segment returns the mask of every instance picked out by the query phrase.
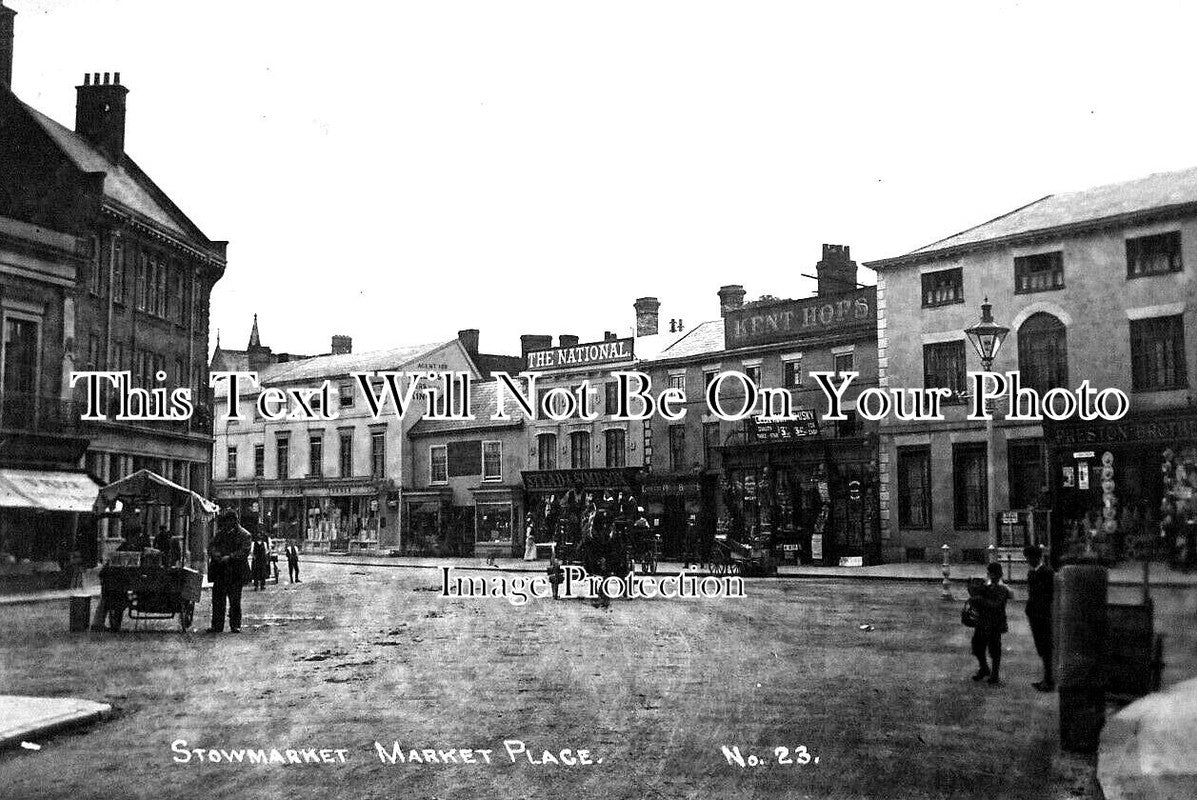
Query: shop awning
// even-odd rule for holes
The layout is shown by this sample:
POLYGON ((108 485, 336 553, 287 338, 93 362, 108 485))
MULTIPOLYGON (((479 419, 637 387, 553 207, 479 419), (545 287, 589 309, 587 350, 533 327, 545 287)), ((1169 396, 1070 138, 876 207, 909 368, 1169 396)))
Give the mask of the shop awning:
POLYGON ((186 508, 191 517, 212 517, 218 512, 218 506, 205 498, 149 470, 144 469, 101 488, 98 492, 99 498, 97 502, 93 492, 93 501, 102 506, 112 506, 118 499, 147 501, 177 508, 186 508))
POLYGON ((76 512, 93 512, 100 488, 99 484, 85 472, 55 471, 11 468, 0 468, 0 507, 33 509, 47 511, 76 512))

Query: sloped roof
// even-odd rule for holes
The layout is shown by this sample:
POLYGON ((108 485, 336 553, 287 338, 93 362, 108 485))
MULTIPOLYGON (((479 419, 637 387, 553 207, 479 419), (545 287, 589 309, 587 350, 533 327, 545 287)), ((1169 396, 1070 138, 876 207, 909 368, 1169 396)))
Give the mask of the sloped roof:
POLYGON ((471 412, 477 419, 473 421, 460 421, 420 419, 410 429, 409 436, 414 437, 438 433, 516 427, 522 427, 526 418, 519 405, 508 393, 504 400, 504 410, 513 418, 506 421, 489 419, 496 409, 497 381, 471 383, 471 412))
POLYGON ((114 163, 79 135, 26 104, 22 103, 33 118, 77 168, 85 172, 101 172, 105 174, 103 189, 106 197, 187 240, 194 240, 199 229, 169 202, 161 202, 155 195, 166 196, 126 154, 120 163, 114 163))
POLYGON ((904 256, 867 264, 883 264, 993 240, 1003 240, 1062 227, 1197 202, 1197 167, 1178 171, 1157 173, 1130 181, 1048 196, 969 229, 919 248, 904 256))
POLYGON ((212 371, 233 371, 244 372, 249 371, 249 361, 247 351, 229 350, 219 347, 213 355, 211 366, 212 371))
POLYGON ((296 361, 273 364, 266 368, 259 377, 262 384, 292 382, 321 379, 343 375, 353 372, 397 369, 422 356, 431 353, 457 341, 452 339, 442 342, 410 346, 378 351, 318 356, 296 361))
POLYGON ((702 322, 691 328, 683 337, 661 351, 658 356, 659 360, 678 359, 719 352, 724 349, 724 319, 715 320, 702 322))

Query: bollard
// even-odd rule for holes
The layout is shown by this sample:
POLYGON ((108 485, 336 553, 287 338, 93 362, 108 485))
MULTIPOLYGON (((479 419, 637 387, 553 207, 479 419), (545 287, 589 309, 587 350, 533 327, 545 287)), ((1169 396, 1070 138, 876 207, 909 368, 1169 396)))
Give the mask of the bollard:
POLYGON ((949 554, 950 548, 946 543, 941 546, 942 554, 942 569, 943 579, 942 584, 941 599, 950 601, 954 599, 951 591, 949 554))
POLYGON ((997 560, 997 549, 995 544, 990 544, 987 548, 988 559, 988 563, 995 563, 997 560))
POLYGON ((90 613, 91 597, 87 595, 74 595, 70 597, 69 628, 70 632, 85 632, 89 630, 90 624, 90 613))
POLYGON ((1096 751, 1104 719, 1105 701, 1104 656, 1106 647, 1108 574, 1106 568, 1092 564, 1071 564, 1065 566, 1056 578, 1055 638, 1057 645, 1061 747, 1066 751, 1088 753, 1096 751))

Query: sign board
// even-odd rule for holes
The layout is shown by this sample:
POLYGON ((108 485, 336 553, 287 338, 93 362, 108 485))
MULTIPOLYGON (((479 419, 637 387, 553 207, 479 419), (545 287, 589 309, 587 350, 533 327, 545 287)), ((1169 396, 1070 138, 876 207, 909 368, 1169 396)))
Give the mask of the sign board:
POLYGON ((849 499, 854 502, 859 502, 861 499, 861 484, 859 480, 853 480, 849 482, 848 491, 849 499))
POLYGON ((725 317, 725 348, 732 349, 785 341, 792 341, 855 330, 875 330, 877 317, 876 287, 867 287, 831 296, 813 297, 800 300, 782 300, 747 305, 742 308, 728 311, 725 317))
POLYGON ((811 540, 812 560, 821 561, 823 560, 823 534, 813 534, 811 540))
POLYGON ((631 361, 634 357, 634 339, 628 338, 540 350, 528 352, 526 359, 528 370, 533 371, 591 366, 609 363, 631 361))
POLYGON ((788 552, 797 551, 800 547, 796 544, 782 544, 783 551, 788 552))
POLYGON ((811 409, 801 408, 794 411, 795 420, 764 420, 750 417, 747 427, 750 443, 786 442, 809 436, 817 436, 819 432, 817 417, 815 411, 811 409))
POLYGON ((1078 460, 1087 459, 1091 459, 1096 457, 1096 453, 1093 451, 1081 451, 1073 453, 1073 458, 1078 460))
POLYGON ((1001 513, 1001 522, 1005 525, 1014 525, 1019 523, 1019 513, 1016 511, 1005 511, 1001 513))
POLYGON ((1077 479, 1077 487, 1082 490, 1088 490, 1090 485, 1088 465, 1083 463, 1078 466, 1077 479))
POLYGON ((747 501, 755 501, 757 496, 757 484, 756 477, 750 474, 744 477, 744 499, 747 501))
POLYGON ((839 566, 844 567, 863 567, 863 556, 850 556, 848 557, 841 557, 839 560, 839 566))

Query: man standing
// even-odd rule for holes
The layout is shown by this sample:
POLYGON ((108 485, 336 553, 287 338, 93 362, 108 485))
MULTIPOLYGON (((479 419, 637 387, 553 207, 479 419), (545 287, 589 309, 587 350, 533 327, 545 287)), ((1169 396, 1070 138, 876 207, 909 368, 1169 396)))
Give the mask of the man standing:
POLYGON ((1044 562, 1042 551, 1036 546, 1029 546, 1023 550, 1029 567, 1027 580, 1028 588, 1026 612, 1035 646, 1043 664, 1043 680, 1034 684, 1034 688, 1042 692, 1054 691, 1052 660, 1053 656, 1052 613, 1054 586, 1054 573, 1050 566, 1044 562))
POLYGON ((299 576, 299 551, 293 540, 288 540, 285 552, 288 565, 290 583, 301 582, 299 576))
POLYGON ((212 581, 212 620, 210 632, 218 633, 224 630, 226 602, 227 603, 229 628, 232 633, 239 633, 241 626, 241 593, 248 571, 247 559, 250 546, 250 535, 238 523, 238 518, 233 511, 221 516, 218 523, 218 530, 209 548, 209 576, 212 581))

